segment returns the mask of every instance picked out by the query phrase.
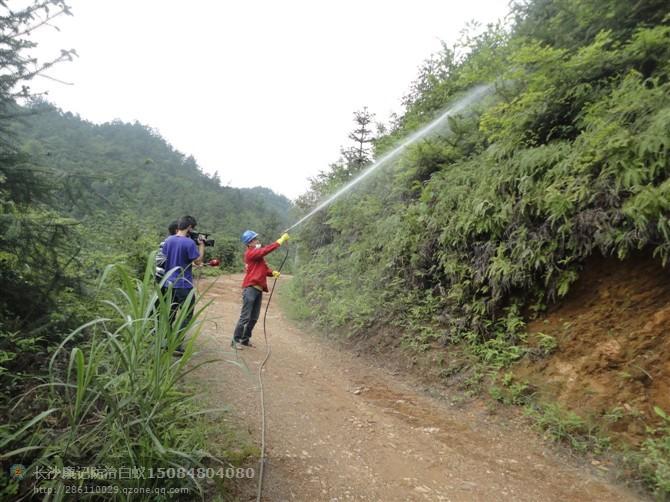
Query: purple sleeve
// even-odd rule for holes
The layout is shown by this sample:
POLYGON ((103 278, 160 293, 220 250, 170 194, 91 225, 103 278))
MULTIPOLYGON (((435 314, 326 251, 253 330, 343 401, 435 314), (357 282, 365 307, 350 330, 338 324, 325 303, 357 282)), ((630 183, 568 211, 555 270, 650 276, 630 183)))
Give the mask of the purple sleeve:
POLYGON ((191 262, 199 258, 200 256, 199 250, 197 246, 193 240, 189 239, 188 248, 187 246, 188 257, 191 262))

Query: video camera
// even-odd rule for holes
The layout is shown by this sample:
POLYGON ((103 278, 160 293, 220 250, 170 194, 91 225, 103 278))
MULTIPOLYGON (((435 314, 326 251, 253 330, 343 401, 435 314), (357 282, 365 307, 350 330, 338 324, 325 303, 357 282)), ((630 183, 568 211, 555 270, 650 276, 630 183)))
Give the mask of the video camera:
POLYGON ((194 231, 190 231, 188 235, 197 245, 201 239, 206 247, 212 247, 215 243, 215 239, 209 239, 209 233, 202 233, 194 231))

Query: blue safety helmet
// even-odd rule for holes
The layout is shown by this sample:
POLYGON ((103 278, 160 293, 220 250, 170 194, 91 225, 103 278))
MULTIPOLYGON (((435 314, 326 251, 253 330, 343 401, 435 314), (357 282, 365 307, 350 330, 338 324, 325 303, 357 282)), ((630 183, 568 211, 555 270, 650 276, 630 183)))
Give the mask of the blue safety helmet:
POLYGON ((241 239, 241 241, 246 245, 247 245, 254 239, 259 235, 255 232, 251 230, 247 230, 242 234, 241 239))

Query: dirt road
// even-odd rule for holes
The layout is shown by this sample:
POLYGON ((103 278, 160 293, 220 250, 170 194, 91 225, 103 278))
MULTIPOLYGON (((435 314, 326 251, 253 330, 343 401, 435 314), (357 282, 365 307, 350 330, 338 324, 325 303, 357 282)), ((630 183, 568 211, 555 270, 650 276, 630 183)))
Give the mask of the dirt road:
MULTIPOLYGON (((406 383, 404 379, 378 367, 350 352, 337 350, 316 337, 303 333, 282 316, 274 300, 267 321, 272 354, 264 372, 267 420, 267 464, 263 499, 269 501, 499 501, 619 501, 640 500, 633 492, 605 481, 591 471, 561 457, 533 433, 516 426, 500 424, 481 407, 474 405, 461 409, 450 405, 450 399, 435 399, 406 383)), ((214 301, 208 312, 209 321, 197 343, 201 353, 196 360, 217 355, 228 360, 211 364, 197 371, 196 377, 208 390, 214 403, 232 405, 237 418, 247 424, 258 441, 260 424, 257 369, 265 354, 261 322, 254 334, 255 349, 246 349, 235 354, 229 347, 230 337, 239 312, 241 275, 220 277, 207 293, 214 301)), ((245 493, 255 495, 254 479, 245 493)))

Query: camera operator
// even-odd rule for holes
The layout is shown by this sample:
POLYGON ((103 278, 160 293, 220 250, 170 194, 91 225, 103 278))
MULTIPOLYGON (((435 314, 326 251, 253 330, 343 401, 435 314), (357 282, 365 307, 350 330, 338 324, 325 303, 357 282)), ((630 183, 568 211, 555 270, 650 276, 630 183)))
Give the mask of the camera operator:
MULTIPOLYGON (((173 285, 173 292, 171 310, 171 318, 173 321, 179 308, 187 308, 188 312, 180 328, 180 336, 184 336, 183 329, 192 318, 194 297, 189 296, 193 288, 192 264, 201 265, 203 261, 205 250, 205 241, 199 238, 197 246, 190 234, 197 225, 196 219, 191 216, 184 216, 178 220, 176 235, 169 236, 165 241, 162 252, 166 255, 165 268, 166 272, 175 269, 166 279, 165 286, 173 285)), ((183 353, 183 346, 181 340, 176 352, 179 354, 183 353)))

